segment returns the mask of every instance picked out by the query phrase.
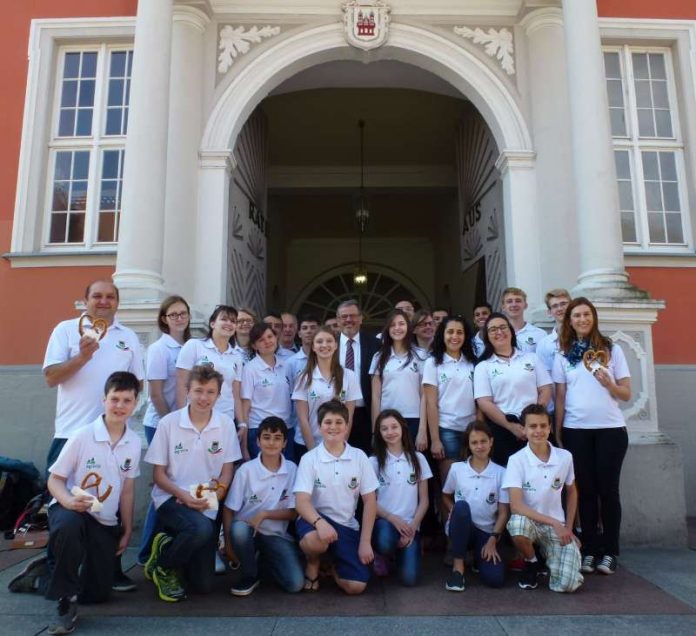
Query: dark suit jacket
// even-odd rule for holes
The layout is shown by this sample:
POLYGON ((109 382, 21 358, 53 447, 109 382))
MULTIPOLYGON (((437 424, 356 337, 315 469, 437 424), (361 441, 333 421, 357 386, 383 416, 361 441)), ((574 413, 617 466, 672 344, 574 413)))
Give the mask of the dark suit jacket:
POLYGON ((377 338, 360 330, 360 342, 361 364, 360 383, 365 405, 370 414, 372 390, 371 385, 371 378, 369 371, 373 356, 380 349, 380 342, 377 338))

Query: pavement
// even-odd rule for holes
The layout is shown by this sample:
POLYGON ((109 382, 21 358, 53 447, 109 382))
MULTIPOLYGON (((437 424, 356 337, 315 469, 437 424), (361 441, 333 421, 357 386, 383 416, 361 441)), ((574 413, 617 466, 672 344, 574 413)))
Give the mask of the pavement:
MULTIPOLYGON (((139 587, 134 593, 114 594, 110 603, 80 607, 77 634, 123 634, 180 636, 230 633, 253 636, 339 633, 343 636, 433 634, 448 633, 542 635, 546 633, 596 635, 696 634, 696 550, 668 549, 624 549, 615 576, 589 575, 580 591, 569 596, 550 592, 542 579, 538 590, 520 590, 516 584, 517 574, 511 573, 504 588, 495 591, 481 586, 474 575, 468 575, 466 592, 458 594, 445 591, 443 584, 449 570, 442 564, 442 553, 425 554, 423 583, 415 588, 401 588, 393 577, 371 580, 365 595, 347 598, 326 578, 317 593, 286 594, 265 582, 249 598, 230 597, 229 588, 237 573, 231 572, 217 577, 214 591, 208 596, 190 596, 187 601, 173 605, 158 600, 153 585, 144 579, 141 568, 135 564, 135 549, 129 549, 123 564, 139 587)), ((39 596, 8 593, 7 583, 39 550, 8 550, 7 542, 0 542, 0 636, 44 634, 55 605, 39 596)))

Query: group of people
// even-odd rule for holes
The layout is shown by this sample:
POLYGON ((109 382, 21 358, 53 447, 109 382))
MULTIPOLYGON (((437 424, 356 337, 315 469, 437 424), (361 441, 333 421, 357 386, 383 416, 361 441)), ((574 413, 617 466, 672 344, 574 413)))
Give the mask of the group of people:
POLYGON ((590 572, 614 573, 618 561, 621 512, 618 481, 629 438, 618 402, 630 399, 630 375, 621 349, 600 333, 595 305, 562 289, 551 290, 544 299, 556 325, 549 334, 525 321, 526 294, 516 287, 504 290, 499 313, 485 302, 474 307, 473 323, 444 309, 416 311, 410 300, 397 303, 377 338, 362 330, 363 316, 357 300, 342 301, 331 319, 270 312, 260 320, 251 309, 219 305, 209 317, 207 336, 191 338, 189 305, 180 295, 162 301, 157 324, 163 336, 148 348, 144 370, 137 336, 117 321, 118 289, 110 282, 97 280, 87 288, 85 317, 60 323, 51 335, 43 368, 48 384, 58 387, 56 434, 49 452, 50 532, 48 558, 32 563, 9 586, 16 591, 35 590, 42 574, 47 579, 46 596, 59 602, 49 634, 70 633, 74 628, 78 602, 104 601, 112 590, 133 589, 117 558, 129 544, 133 528, 133 480, 139 475, 140 439, 128 426, 145 379, 149 394, 143 429, 149 446, 143 460, 153 466, 152 502, 144 525, 139 559, 162 600, 174 602, 212 587, 221 526, 227 558, 242 570, 230 593, 239 597, 251 594, 265 577, 289 592, 318 590, 322 560, 330 559, 335 583, 349 595, 363 592, 372 573, 386 576, 392 568, 404 585, 417 585, 421 571, 421 525, 428 516, 444 526, 453 563, 446 590, 465 590, 467 553, 473 551, 472 568, 489 587, 503 586, 506 569, 500 548, 507 541, 523 589, 536 588, 539 574, 547 570, 552 591, 573 592, 590 572), (98 336, 91 329, 101 318, 109 328, 98 336))

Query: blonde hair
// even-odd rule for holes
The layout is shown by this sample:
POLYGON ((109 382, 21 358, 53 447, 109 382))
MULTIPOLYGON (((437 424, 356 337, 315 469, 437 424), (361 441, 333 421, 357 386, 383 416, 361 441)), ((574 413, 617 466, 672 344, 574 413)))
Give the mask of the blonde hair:
POLYGON ((501 299, 504 300, 506 296, 510 295, 521 296, 526 302, 527 298, 527 294, 521 288, 515 287, 508 287, 503 290, 502 294, 501 299))
POLYGON ((549 303, 551 298, 556 297, 566 297, 569 301, 573 299, 569 291, 563 288, 556 288, 550 290, 546 293, 544 299, 548 309, 550 307, 549 303))

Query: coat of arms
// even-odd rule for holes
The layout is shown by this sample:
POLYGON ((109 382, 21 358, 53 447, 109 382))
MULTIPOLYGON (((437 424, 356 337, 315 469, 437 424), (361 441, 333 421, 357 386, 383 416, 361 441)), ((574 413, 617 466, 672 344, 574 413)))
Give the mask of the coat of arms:
POLYGON ((347 40, 350 45, 366 50, 374 49, 384 44, 387 39, 390 9, 383 0, 352 0, 343 5, 345 30, 347 40))

